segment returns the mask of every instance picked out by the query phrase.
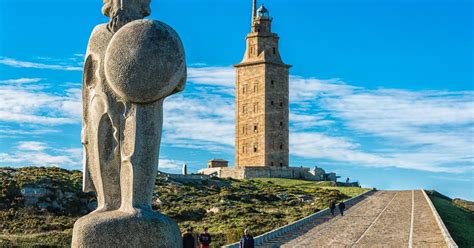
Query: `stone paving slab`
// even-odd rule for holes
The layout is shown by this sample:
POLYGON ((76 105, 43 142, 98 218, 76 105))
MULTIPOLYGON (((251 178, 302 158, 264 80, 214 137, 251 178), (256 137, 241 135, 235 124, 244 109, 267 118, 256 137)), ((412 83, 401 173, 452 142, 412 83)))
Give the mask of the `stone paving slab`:
POLYGON ((326 216, 292 232, 269 241, 259 247, 283 247, 287 248, 300 247, 421 247, 447 247, 445 241, 422 191, 379 191, 368 197, 349 209, 344 216, 326 216))

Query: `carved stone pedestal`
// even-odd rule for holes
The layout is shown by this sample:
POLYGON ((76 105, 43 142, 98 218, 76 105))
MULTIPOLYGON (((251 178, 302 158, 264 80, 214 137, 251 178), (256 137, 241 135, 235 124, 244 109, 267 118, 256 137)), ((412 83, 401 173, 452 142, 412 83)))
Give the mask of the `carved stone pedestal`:
POLYGON ((73 232, 72 247, 95 247, 99 248, 116 247, 131 247, 135 248, 158 247, 162 248, 175 247, 181 243, 180 232, 179 228, 176 223, 167 217, 157 212, 149 211, 141 211, 134 214, 126 213, 118 210, 109 212, 95 213, 82 217, 75 223, 73 232))

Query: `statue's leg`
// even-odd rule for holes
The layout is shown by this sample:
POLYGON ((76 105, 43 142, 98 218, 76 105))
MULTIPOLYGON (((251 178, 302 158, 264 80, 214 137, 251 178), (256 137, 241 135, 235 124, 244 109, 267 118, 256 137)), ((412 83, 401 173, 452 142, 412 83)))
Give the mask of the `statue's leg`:
POLYGON ((120 211, 135 213, 139 210, 151 210, 151 205, 152 197, 157 171, 163 119, 163 100, 148 104, 133 104, 127 112, 125 117, 123 134, 121 146, 122 156, 122 161, 120 179, 122 198, 120 211))
POLYGON ((100 212, 118 209, 120 205, 119 167, 120 167, 119 157, 117 153, 114 153, 115 149, 118 145, 117 141, 114 137, 114 129, 111 118, 107 112, 107 108, 104 99, 100 97, 93 98, 90 114, 91 120, 91 126, 90 130, 92 138, 90 140, 88 151, 90 155, 90 172, 96 191, 98 206, 95 212, 100 212))

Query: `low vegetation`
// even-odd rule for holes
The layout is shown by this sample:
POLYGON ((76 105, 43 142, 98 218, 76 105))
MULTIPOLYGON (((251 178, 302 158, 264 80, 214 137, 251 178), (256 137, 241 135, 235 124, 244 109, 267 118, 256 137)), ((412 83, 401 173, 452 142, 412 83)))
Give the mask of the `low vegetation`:
MULTIPOLYGON (((245 228, 250 228, 256 236, 326 208, 330 200, 341 201, 362 193, 368 189, 335 187, 328 183, 319 183, 298 180, 280 179, 261 179, 249 180, 215 179, 180 180, 166 175, 158 175, 153 200, 153 208, 164 213, 177 221, 182 230, 190 226, 199 231, 208 226, 215 240, 213 247, 237 241, 245 228)), ((76 219, 90 211, 94 201, 94 195, 81 193, 81 172, 64 170, 57 168, 41 168, 30 167, 15 169, 0 167, 0 246, 57 247, 69 247, 73 224, 76 219), (40 196, 36 202, 27 201, 23 193, 25 188, 40 189, 48 193, 40 196)))
POLYGON ((468 208, 474 203, 468 201, 462 200, 460 204, 459 199, 452 200, 449 198, 435 191, 428 191, 429 196, 441 218, 446 226, 452 237, 459 247, 464 247, 469 248, 474 247, 474 212, 468 208))

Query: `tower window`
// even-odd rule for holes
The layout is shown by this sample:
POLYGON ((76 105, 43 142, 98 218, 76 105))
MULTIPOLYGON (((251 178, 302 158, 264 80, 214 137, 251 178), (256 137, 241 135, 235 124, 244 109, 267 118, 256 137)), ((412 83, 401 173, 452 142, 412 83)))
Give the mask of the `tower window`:
POLYGON ((247 86, 245 83, 242 88, 242 93, 245 94, 247 90, 247 86))
POLYGON ((274 80, 271 80, 271 85, 273 88, 274 84, 274 80))
POLYGON ((258 152, 258 147, 256 143, 254 146, 254 152, 258 152))
POLYGON ((273 106, 274 105, 274 101, 271 101, 271 105, 273 106))
POLYGON ((271 162, 270 165, 271 166, 273 167, 274 166, 274 162, 271 162))
POLYGON ((257 93, 258 91, 258 83, 256 82, 254 86, 254 93, 257 93))
POLYGON ((258 103, 254 103, 254 112, 257 113, 258 111, 258 103))
POLYGON ((276 49, 277 48, 273 47, 273 52, 274 56, 276 53, 276 49))
POLYGON ((280 122, 280 127, 283 127, 283 122, 280 122))
POLYGON ((280 107, 283 107, 283 102, 280 102, 280 107))
POLYGON ((283 163, 280 163, 280 167, 283 167, 283 163))
POLYGON ((256 124, 254 127, 254 132, 258 132, 258 126, 256 124))
POLYGON ((283 144, 280 144, 280 150, 284 149, 283 148, 283 144))

